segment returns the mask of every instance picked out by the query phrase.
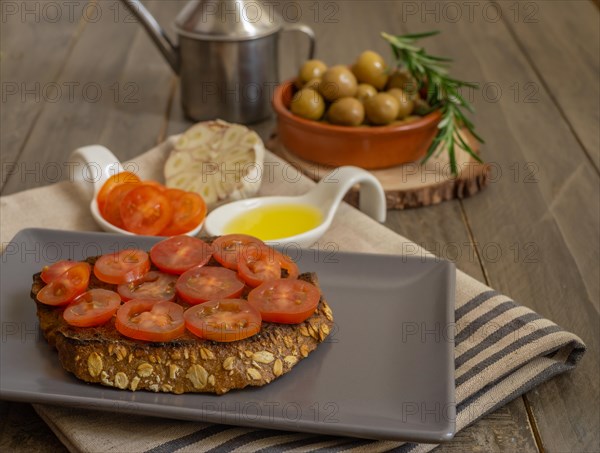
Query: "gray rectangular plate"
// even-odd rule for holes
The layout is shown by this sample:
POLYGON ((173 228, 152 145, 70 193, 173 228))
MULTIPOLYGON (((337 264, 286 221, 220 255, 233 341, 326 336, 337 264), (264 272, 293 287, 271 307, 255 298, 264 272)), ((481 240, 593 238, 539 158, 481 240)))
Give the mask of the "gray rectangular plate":
POLYGON ((61 368, 57 355, 41 336, 30 292, 32 277, 42 266, 60 259, 80 259, 128 247, 149 248, 158 239, 146 237, 129 237, 100 233, 87 233, 37 229, 21 230, 7 246, 1 258, 0 279, 2 340, 0 344, 0 399, 74 406, 92 409, 265 428, 377 439, 435 442, 451 439, 455 431, 455 415, 453 337, 455 269, 450 262, 433 258, 335 252, 333 244, 321 251, 289 249, 288 253, 297 260, 301 271, 315 271, 318 275, 323 293, 331 306, 335 317, 335 328, 327 341, 289 373, 264 387, 234 391, 221 396, 202 394, 170 394, 125 391, 83 383, 61 368))

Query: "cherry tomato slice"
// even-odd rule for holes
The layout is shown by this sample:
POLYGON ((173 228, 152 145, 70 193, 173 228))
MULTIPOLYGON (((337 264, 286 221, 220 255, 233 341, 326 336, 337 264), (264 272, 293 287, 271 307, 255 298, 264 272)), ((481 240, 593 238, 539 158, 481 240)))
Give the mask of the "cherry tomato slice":
POLYGON ((150 256, 154 265, 164 272, 175 274, 181 274, 193 267, 205 265, 209 261, 213 251, 212 247, 200 239, 187 236, 175 236, 155 244, 150 251, 150 256))
POLYGON ((244 287, 244 283, 239 280, 236 273, 228 269, 220 267, 205 266, 192 268, 181 275, 177 281, 176 286, 177 293, 179 297, 190 304, 197 304, 212 300, 236 298, 240 296, 244 287))
POLYGON ((136 234, 147 235, 157 235, 170 223, 173 215, 173 209, 167 197, 158 190, 150 185, 141 184, 126 194, 121 203, 120 208, 120 213, 125 229, 136 234))
POLYGON ((47 284, 54 280, 62 274, 67 270, 77 264, 79 262, 68 260, 62 260, 57 262, 43 268, 40 276, 43 281, 47 284))
POLYGON ((260 311, 263 321, 290 324, 295 324, 303 322, 313 314, 317 306, 320 299, 320 291, 313 285, 301 280, 282 279, 266 282, 251 291, 248 296, 248 302, 260 311))
POLYGON ((186 233, 197 227, 205 218, 207 209, 203 198, 198 194, 191 192, 187 192, 177 189, 167 189, 165 193, 173 208, 173 217, 170 223, 161 233, 162 236, 173 236, 186 233))
POLYGON ((80 262, 67 270, 62 274, 40 290, 37 295, 37 300, 44 304, 53 306, 64 305, 70 302, 76 297, 85 291, 88 285, 91 269, 89 264, 84 262, 80 262))
POLYGON ((288 256, 273 249, 274 254, 278 261, 282 269, 285 270, 287 274, 286 278, 291 279, 297 279, 299 275, 299 271, 298 267, 292 259, 288 256))
POLYGON ((127 284, 122 284, 118 286, 117 291, 124 302, 133 299, 139 299, 160 301, 161 300, 173 300, 175 296, 175 285, 177 278, 176 276, 157 271, 149 271, 140 279, 127 284))
POLYGON ((259 250, 240 254, 238 265, 238 272, 241 278, 250 286, 255 287, 264 282, 281 278, 281 267, 277 257, 273 254, 274 250, 265 247, 259 250))
MULTIPOLYGON (((117 185, 125 183, 130 184, 140 183, 140 178, 132 172, 124 171, 110 176, 102 186, 98 194, 97 199, 98 206, 101 212, 109 199, 109 195, 113 188, 117 185)), ((114 196, 111 193, 110 197, 114 196)))
POLYGON ((118 309, 115 324, 116 329, 123 335, 133 339, 156 342, 164 342, 172 340, 182 335, 185 331, 185 327, 183 315, 184 314, 183 307, 175 303, 167 301, 155 301, 140 299, 134 299, 125 303, 118 309))
POLYGON ((241 234, 232 234, 219 237, 213 241, 212 246, 215 251, 213 255, 216 260, 223 266, 230 269, 237 270, 240 254, 246 253, 248 251, 257 250, 266 246, 263 241, 252 236, 241 234))
POLYGON ((69 304, 63 313, 63 317, 68 324, 79 327, 85 327, 98 326, 104 324, 109 321, 121 305, 121 298, 116 292, 103 289, 92 289, 80 295, 69 304))
POLYGON ((185 324, 188 330, 199 337, 220 342, 230 342, 240 340, 254 335, 260 331, 261 323, 260 313, 246 301, 242 299, 223 299, 210 301, 190 308, 184 312, 185 324))
POLYGON ((144 180, 143 183, 145 185, 149 185, 156 189, 162 193, 167 191, 167 187, 160 183, 156 181, 152 180, 144 180))
POLYGON ((104 282, 118 285, 132 282, 140 279, 150 270, 150 260, 148 254, 142 250, 134 249, 127 249, 118 252, 102 255, 96 262, 94 266, 94 275, 100 280, 104 282))
POLYGON ((139 183, 121 183, 123 184, 118 184, 113 187, 110 192, 110 196, 101 208, 99 207, 102 217, 110 223, 120 228, 125 228, 121 215, 121 205, 122 201, 127 194, 139 186, 139 183))

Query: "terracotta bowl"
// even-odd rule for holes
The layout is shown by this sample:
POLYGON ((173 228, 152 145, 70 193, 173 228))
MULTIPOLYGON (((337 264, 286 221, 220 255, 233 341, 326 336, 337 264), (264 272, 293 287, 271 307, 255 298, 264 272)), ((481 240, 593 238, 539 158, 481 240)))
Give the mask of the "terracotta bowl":
POLYGON ((273 100, 273 106, 278 116, 278 136, 285 148, 302 159, 329 166, 353 165, 367 169, 377 169, 390 167, 417 160, 424 156, 435 136, 441 116, 440 111, 435 111, 414 122, 384 126, 364 127, 350 127, 333 125, 304 119, 291 113, 289 108, 295 89, 292 81, 286 81, 275 89, 273 100))

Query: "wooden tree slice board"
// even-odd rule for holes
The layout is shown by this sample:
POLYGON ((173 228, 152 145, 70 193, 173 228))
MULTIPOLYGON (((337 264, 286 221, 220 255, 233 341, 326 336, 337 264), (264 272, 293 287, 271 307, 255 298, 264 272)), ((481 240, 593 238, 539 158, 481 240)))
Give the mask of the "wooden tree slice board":
MULTIPOLYGON (((480 192, 487 184, 488 180, 489 164, 480 163, 467 153, 456 147, 456 156, 459 172, 458 176, 452 176, 447 152, 443 152, 436 156, 432 156, 425 165, 418 162, 409 163, 385 169, 369 170, 381 183, 385 191, 388 209, 399 209, 414 208, 433 205, 449 200, 466 198, 480 192)), ((319 180, 335 168, 303 160, 286 149, 275 134, 269 139, 268 148, 277 155, 281 157, 315 181, 319 180)), ((345 200, 354 206, 358 206, 359 196, 358 190, 354 189, 347 195, 345 200)), ((475 151, 479 152, 479 143, 465 131, 462 131, 463 136, 475 151)))

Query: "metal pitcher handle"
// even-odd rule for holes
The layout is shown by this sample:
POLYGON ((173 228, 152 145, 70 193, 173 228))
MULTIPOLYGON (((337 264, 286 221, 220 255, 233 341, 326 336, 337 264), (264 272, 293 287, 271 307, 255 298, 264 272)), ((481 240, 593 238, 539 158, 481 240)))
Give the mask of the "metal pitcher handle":
POLYGON ((308 36, 309 40, 309 54, 308 59, 313 59, 314 57, 316 45, 316 38, 315 34, 313 30, 310 26, 300 23, 295 24, 285 23, 283 27, 283 31, 298 31, 303 33, 308 36))

